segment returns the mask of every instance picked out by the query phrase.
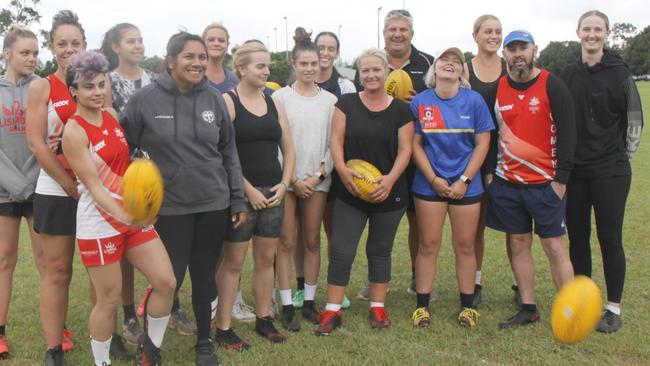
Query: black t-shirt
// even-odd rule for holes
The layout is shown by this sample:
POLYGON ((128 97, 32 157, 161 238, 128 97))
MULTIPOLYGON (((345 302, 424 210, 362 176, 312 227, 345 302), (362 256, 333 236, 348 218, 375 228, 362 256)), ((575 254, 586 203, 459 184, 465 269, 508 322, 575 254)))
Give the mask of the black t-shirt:
MULTIPOLYGON (((380 170, 383 175, 387 175, 392 169, 398 152, 398 130, 405 125, 412 122, 413 118, 408 105, 400 100, 394 99, 386 109, 376 112, 370 111, 362 102, 358 93, 351 93, 340 96, 336 106, 346 117, 346 127, 344 141, 344 158, 346 162, 351 159, 362 159, 372 164, 380 170)), ((386 200, 380 203, 369 203, 353 196, 342 186, 337 188, 337 198, 361 210, 368 212, 383 212, 396 210, 405 207, 408 203, 408 189, 405 177, 403 174, 396 182, 386 200)))
POLYGON ((282 178, 282 169, 278 157, 279 146, 282 135, 282 130, 278 118, 278 113, 270 96, 264 94, 267 106, 267 113, 262 116, 258 116, 250 112, 244 107, 235 91, 229 91, 228 93, 232 99, 235 107, 236 118, 233 120, 238 154, 244 177, 252 185, 256 187, 271 187, 279 183, 282 178))

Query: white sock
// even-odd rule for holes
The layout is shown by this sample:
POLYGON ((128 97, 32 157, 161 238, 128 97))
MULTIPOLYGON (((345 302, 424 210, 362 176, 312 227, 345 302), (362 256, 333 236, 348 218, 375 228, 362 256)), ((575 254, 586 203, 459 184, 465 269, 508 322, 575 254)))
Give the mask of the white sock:
POLYGON ((110 359, 110 355, 109 353, 112 336, 105 341, 98 341, 91 338, 91 347, 95 363, 95 365, 102 365, 104 362, 107 366, 111 364, 110 359))
POLYGON ((218 302, 218 297, 216 297, 211 303, 211 319, 215 319, 217 310, 218 302))
POLYGON ((243 299, 242 294, 240 289, 236 294, 234 303, 243 303, 243 299))
POLYGON ((317 289, 317 285, 310 285, 306 283, 304 285, 304 300, 309 301, 313 301, 315 297, 315 294, 317 289))
POLYGON ((481 281, 482 273, 479 269, 475 274, 475 284, 477 285, 481 285, 481 281))
POLYGON ((341 307, 341 304, 337 304, 327 303, 325 307, 325 310, 328 311, 340 311, 341 307))
POLYGON ((375 307, 379 307, 383 308, 384 307, 384 303, 382 302, 372 302, 371 300, 370 305, 371 308, 375 307))
POLYGON ((148 335, 153 344, 158 348, 160 348, 162 344, 164 336, 170 316, 170 315, 165 316, 160 318, 154 318, 147 314, 148 335))
POLYGON ((291 289, 283 290, 282 289, 278 292, 280 292, 281 300, 283 306, 291 305, 293 304, 292 300, 291 289))
POLYGON ((620 316, 621 314, 621 312, 620 303, 607 302, 605 309, 610 311, 615 314, 620 316))

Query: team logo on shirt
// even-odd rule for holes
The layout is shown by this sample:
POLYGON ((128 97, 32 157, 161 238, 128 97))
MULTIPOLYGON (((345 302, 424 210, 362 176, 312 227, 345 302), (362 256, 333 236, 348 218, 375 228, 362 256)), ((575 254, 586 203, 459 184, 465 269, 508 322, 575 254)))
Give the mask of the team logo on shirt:
POLYGON ((119 138, 123 138, 124 136, 124 135, 121 129, 117 128, 114 129, 115 136, 119 138))
POLYGON ((530 101, 529 102, 529 111, 534 114, 536 114, 540 109, 540 105, 539 107, 540 101, 537 97, 532 97, 530 101))
POLYGON ((113 243, 112 242, 108 242, 105 246, 104 251, 105 253, 110 255, 114 254, 117 250, 117 246, 113 243))
POLYGON ((209 123, 213 123, 215 120, 215 115, 213 111, 207 110, 202 112, 202 117, 205 122, 209 123))
POLYGON ((426 132, 431 130, 440 129, 446 129, 446 125, 443 118, 439 108, 436 106, 419 105, 418 108, 418 118, 422 131, 426 132))
POLYGON ((107 130, 105 128, 102 132, 103 135, 108 136, 109 134, 107 130))

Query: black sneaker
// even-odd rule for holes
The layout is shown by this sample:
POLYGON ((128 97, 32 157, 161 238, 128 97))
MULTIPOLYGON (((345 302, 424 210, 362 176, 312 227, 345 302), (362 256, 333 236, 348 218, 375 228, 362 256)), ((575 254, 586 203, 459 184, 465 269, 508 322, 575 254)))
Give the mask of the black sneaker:
POLYGON ((248 343, 244 342, 234 331, 232 327, 227 330, 222 330, 217 328, 215 335, 215 340, 218 345, 228 350, 234 350, 241 351, 248 350, 252 347, 248 343))
POLYGON ((601 319, 597 327, 597 331, 603 333, 613 333, 619 330, 622 326, 622 320, 621 316, 614 313, 609 310, 605 310, 601 319))
POLYGON ((202 339, 198 341, 195 347, 195 366, 220 366, 219 360, 214 350, 214 345, 211 339, 207 338, 208 339, 202 339))
POLYGON ((499 329, 505 329, 530 324, 539 321, 540 317, 539 312, 531 312, 521 309, 515 314, 515 315, 508 319, 500 322, 498 325, 499 329))
POLYGON ((514 294, 514 300, 516 304, 517 308, 521 309, 522 307, 522 302, 521 295, 519 289, 517 285, 512 285, 511 288, 513 290, 514 294))
POLYGON ((477 308, 480 303, 481 303, 482 299, 482 298, 481 294, 482 286, 478 284, 475 284, 474 295, 472 304, 473 308, 477 308))
POLYGON ((146 333, 143 333, 140 337, 138 341, 138 347, 136 363, 137 366, 158 366, 162 365, 160 349, 156 347, 146 333))
POLYGON ((44 366, 66 366, 64 359, 64 353, 61 345, 60 345, 48 350, 45 355, 45 361, 44 366))
POLYGON ((302 307, 301 312, 302 318, 314 324, 319 324, 319 315, 317 311, 316 311, 314 307, 302 307))
POLYGON ((126 340, 117 333, 113 333, 110 346, 109 351, 111 357, 117 359, 124 361, 132 360, 135 356, 135 353, 130 350, 126 347, 126 340))
POLYGON ((257 333, 264 337, 273 343, 282 343, 286 341, 286 336, 285 336, 277 330, 273 324, 273 318, 269 316, 262 318, 256 317, 255 325, 255 329, 257 333))
POLYGON ((283 307, 280 317, 281 323, 284 328, 292 332, 296 332, 300 330, 300 323, 296 316, 295 311, 293 305, 288 305, 290 306, 283 307))

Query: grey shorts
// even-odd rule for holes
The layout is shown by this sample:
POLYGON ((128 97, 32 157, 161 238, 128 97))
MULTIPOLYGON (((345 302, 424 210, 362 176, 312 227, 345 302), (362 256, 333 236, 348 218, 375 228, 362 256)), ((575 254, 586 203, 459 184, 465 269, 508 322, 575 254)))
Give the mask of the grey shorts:
MULTIPOLYGON (((226 237, 226 241, 231 242, 246 242, 250 240, 253 235, 268 238, 277 238, 280 236, 283 216, 283 207, 284 203, 275 207, 261 210, 254 210, 250 204, 247 205, 247 218, 245 223, 238 228, 234 230, 230 224, 229 229, 226 237)), ((259 190, 267 197, 271 197, 274 193, 270 191, 270 187, 254 187, 259 190)))

